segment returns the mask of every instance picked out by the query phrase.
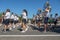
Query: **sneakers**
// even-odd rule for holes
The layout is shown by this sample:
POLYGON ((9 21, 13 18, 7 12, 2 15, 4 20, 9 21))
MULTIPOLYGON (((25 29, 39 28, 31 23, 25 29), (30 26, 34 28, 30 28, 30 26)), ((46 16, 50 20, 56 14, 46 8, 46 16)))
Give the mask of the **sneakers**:
POLYGON ((24 30, 27 31, 29 29, 27 28, 24 30))
POLYGON ((13 28, 15 28, 15 25, 13 25, 13 28))
POLYGON ((25 30, 21 31, 23 33, 26 31, 23 31, 25 30))
POLYGON ((27 27, 25 30, 21 31, 23 33, 27 31, 28 29, 27 27))
POLYGON ((12 30, 11 26, 9 29, 10 30, 12 30))
POLYGON ((3 29, 2 28, 2 32, 5 33, 8 31, 3 29))

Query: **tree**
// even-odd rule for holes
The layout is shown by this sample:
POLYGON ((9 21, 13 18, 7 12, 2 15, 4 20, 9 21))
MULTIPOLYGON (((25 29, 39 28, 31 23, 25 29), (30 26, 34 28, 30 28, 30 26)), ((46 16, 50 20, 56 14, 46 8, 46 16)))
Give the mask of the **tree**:
POLYGON ((2 15, 2 13, 0 13, 0 18, 2 15))
POLYGON ((2 13, 0 13, 0 23, 2 22, 2 18, 1 17, 2 17, 2 13))

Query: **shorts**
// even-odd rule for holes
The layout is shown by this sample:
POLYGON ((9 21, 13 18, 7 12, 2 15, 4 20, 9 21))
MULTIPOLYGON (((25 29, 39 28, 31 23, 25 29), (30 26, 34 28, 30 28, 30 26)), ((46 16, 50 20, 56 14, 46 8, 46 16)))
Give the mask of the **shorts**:
POLYGON ((5 20, 3 18, 2 24, 5 24, 5 20))
POLYGON ((18 23, 18 21, 16 20, 14 20, 14 24, 18 23))
POLYGON ((47 24, 48 22, 48 17, 45 17, 44 20, 44 24, 47 24))
POLYGON ((36 23, 38 23, 42 20, 38 19, 40 20, 36 20, 36 23))
POLYGON ((27 23, 26 19, 23 19, 22 21, 25 25, 27 23))
POLYGON ((18 21, 17 19, 16 23, 20 22, 18 21))
POLYGON ((6 19, 4 24, 7 25, 9 25, 10 19, 6 19))
POLYGON ((58 19, 54 20, 54 24, 57 24, 57 20, 58 19))
POLYGON ((12 19, 10 19, 10 23, 14 23, 14 20, 12 19))

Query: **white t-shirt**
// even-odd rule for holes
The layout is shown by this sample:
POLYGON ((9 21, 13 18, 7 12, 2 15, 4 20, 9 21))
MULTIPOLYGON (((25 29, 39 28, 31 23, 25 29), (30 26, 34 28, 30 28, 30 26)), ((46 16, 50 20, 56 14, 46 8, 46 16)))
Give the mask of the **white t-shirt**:
POLYGON ((6 12, 5 17, 5 19, 10 19, 10 12, 6 12))
POLYGON ((19 17, 15 18, 18 20, 19 20, 19 17))
POLYGON ((48 9, 46 9, 47 13, 46 17, 50 17, 50 14, 48 9))
POLYGON ((50 17, 50 13, 48 12, 46 16, 49 17, 50 17))
POLYGON ((24 11, 22 14, 22 18, 25 19, 27 19, 26 13, 24 11))
POLYGON ((38 14, 36 19, 39 20, 39 17, 38 14))
POLYGON ((14 20, 18 19, 17 18, 17 16, 14 16, 14 20))
POLYGON ((10 19, 14 19, 14 15, 11 15, 10 19))
POLYGON ((16 16, 15 15, 14 20, 18 20, 20 19, 16 16))

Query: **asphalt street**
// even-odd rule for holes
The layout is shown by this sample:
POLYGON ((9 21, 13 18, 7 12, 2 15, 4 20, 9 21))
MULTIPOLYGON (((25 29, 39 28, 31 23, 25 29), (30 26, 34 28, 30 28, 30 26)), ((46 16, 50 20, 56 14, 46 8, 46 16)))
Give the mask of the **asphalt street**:
POLYGON ((0 40, 60 40, 60 37, 59 36, 55 37, 57 36, 54 37, 50 36, 52 37, 44 36, 46 37, 40 36, 42 37, 0 37, 0 40))
POLYGON ((2 32, 3 26, 4 25, 0 26, 0 40, 60 40, 60 35, 59 37, 60 33, 60 27, 55 28, 53 32, 52 28, 51 31, 45 32, 43 32, 44 28, 43 25, 39 30, 38 27, 32 26, 34 25, 29 25, 28 28, 29 26, 28 31, 24 32, 26 33, 21 33, 21 31, 17 29, 19 28, 20 30, 20 27, 13 29, 13 31, 8 31, 5 33, 6 32, 2 32), (57 36, 46 36, 47 35, 59 35, 57 36), (17 36, 12 36, 15 35, 17 36), (38 36, 33 36, 36 35, 38 36), (44 35, 45 35, 45 36, 41 36, 44 35), (7 37, 7 35, 8 35, 8 36, 7 37), (20 36, 19 37, 19 35, 20 35, 20 36), (29 36, 26 36, 27 35, 29 36), (32 35, 32 36, 31 37, 31 35, 32 35), (39 35, 40 35, 40 36, 39 37, 39 35))
POLYGON ((20 27, 20 26, 16 28, 15 28, 11 31, 7 31, 6 33, 2 31, 3 27, 3 26, 4 25, 0 26, 0 35, 60 35, 60 26, 59 26, 55 28, 54 27, 50 28, 50 31, 44 32, 42 31, 44 31, 44 27, 42 25, 40 29, 37 29, 39 28, 32 25, 29 25, 28 28, 28 30, 24 33, 21 32, 20 27), (53 30, 53 28, 54 28, 54 29, 53 30))

